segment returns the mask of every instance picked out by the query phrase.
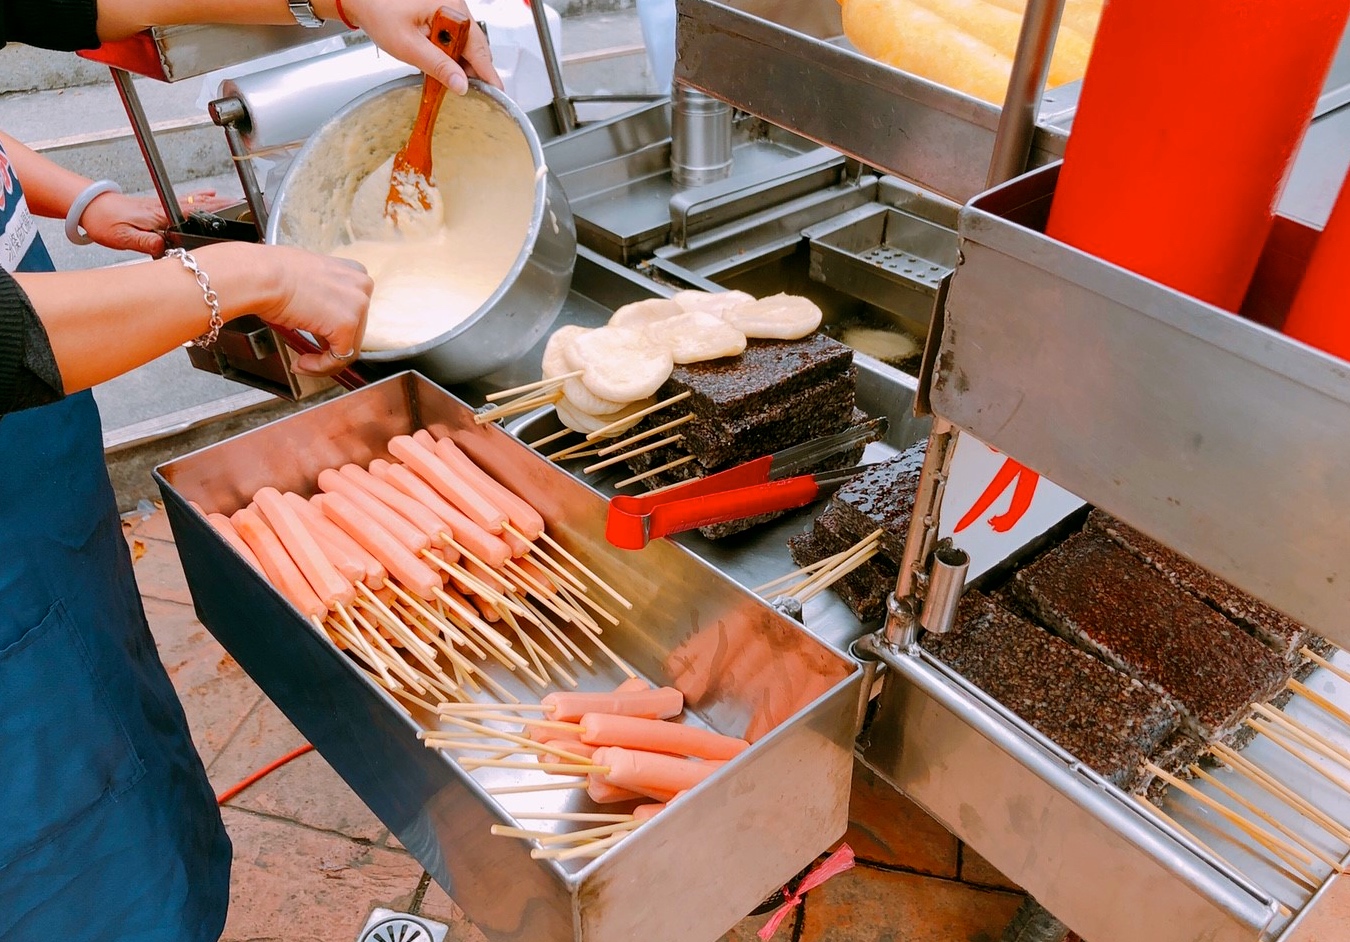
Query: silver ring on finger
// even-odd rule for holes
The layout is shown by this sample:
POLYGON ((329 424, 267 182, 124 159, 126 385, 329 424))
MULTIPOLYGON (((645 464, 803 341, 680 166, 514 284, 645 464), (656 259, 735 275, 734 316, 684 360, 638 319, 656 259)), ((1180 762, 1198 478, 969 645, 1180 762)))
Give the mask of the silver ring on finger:
POLYGON ((345 354, 338 353, 330 348, 329 352, 332 357, 336 360, 343 362, 349 361, 355 357, 357 352, 354 347, 345 354))

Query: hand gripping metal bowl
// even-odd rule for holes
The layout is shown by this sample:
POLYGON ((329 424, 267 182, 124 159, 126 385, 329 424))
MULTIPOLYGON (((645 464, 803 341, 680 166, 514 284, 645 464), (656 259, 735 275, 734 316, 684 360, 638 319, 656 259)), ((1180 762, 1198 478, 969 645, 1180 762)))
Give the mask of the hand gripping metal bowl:
MULTIPOLYGON (((492 135, 519 134, 530 153, 534 167, 533 204, 526 238, 507 276, 485 302, 467 318, 437 336, 403 349, 362 352, 362 362, 385 374, 412 367, 442 384, 459 383, 489 374, 520 357, 546 333, 561 309, 569 288, 576 251, 575 228, 570 208, 559 182, 548 172, 537 135, 523 112, 499 90, 473 80, 466 96, 447 95, 432 140, 471 128, 492 135)), ((380 86, 346 105, 316 130, 296 156, 274 198, 265 241, 328 252, 351 240, 347 223, 354 194, 366 177, 405 143, 419 100, 421 76, 409 76, 380 86)), ((443 178, 464 168, 437 166, 434 171, 443 178)))

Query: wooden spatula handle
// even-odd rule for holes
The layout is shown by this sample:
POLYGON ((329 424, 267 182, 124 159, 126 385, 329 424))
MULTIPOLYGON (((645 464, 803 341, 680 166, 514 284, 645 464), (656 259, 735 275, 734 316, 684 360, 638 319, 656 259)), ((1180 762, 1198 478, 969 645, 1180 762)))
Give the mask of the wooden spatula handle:
MULTIPOLYGON (((431 141, 441 102, 446 92, 446 87, 427 74, 425 78, 421 101, 407 145, 400 151, 395 160, 395 173, 410 170, 429 179, 432 166, 431 141)), ((472 22, 469 17, 448 7, 440 7, 433 17, 430 38, 453 59, 460 60, 466 47, 472 22)), ((406 201, 395 186, 391 186, 389 200, 396 203, 406 201)))
POLYGON ((442 7, 433 15, 431 37, 432 41, 445 50, 450 57, 458 61, 463 57, 466 48, 472 22, 466 14, 448 7, 442 7))

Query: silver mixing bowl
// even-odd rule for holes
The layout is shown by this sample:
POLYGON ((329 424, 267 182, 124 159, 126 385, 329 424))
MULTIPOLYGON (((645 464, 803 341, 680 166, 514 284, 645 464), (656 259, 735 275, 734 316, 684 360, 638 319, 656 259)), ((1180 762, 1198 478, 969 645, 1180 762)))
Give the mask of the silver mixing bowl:
MULTIPOLYGON (((465 107, 485 104, 508 114, 529 146, 535 170, 533 207, 527 237, 506 279, 471 316, 440 335, 405 349, 363 352, 360 360, 381 372, 414 369, 442 384, 460 383, 489 374, 519 358, 544 336, 560 311, 569 289, 576 252, 575 224, 560 182, 547 170, 538 137, 522 110, 497 89, 474 80, 464 100, 447 94, 434 134, 450 133, 457 122, 464 120, 465 107)), ((325 253, 350 240, 346 224, 354 193, 368 175, 404 145, 420 99, 421 76, 411 76, 382 85, 349 103, 316 130, 296 155, 274 197, 266 233, 267 243, 295 245, 325 253)))

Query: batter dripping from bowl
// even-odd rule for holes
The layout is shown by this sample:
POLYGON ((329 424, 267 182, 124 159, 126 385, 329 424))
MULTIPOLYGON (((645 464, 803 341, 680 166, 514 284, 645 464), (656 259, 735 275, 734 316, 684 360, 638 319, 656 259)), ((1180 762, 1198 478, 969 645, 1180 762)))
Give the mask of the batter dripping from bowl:
MULTIPOLYGON (((333 255, 358 261, 367 269, 375 284, 362 345, 363 350, 401 350, 441 336, 471 317, 506 279, 526 243, 533 207, 536 176, 529 144, 512 117, 486 96, 471 91, 465 97, 446 101, 432 143, 436 181, 431 209, 394 223, 384 213, 393 156, 371 171, 352 193, 346 228, 350 241, 330 249, 333 255)), ((388 108, 377 120, 390 126, 371 126, 369 138, 396 142, 409 120, 400 108, 388 108)))

